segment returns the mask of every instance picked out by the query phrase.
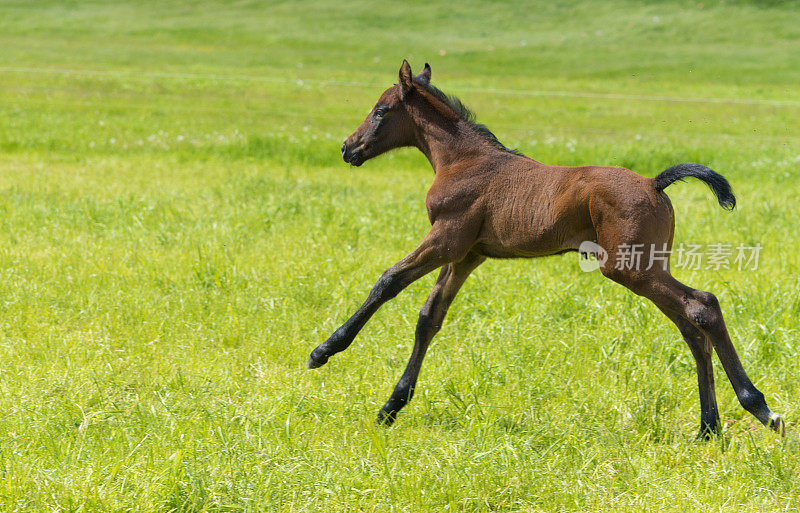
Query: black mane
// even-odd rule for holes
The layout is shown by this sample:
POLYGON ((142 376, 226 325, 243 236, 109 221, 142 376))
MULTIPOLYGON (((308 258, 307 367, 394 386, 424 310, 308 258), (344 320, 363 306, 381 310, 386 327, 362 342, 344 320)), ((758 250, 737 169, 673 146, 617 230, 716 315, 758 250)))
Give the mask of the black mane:
POLYGON ((473 130, 483 137, 494 146, 509 153, 517 155, 523 155, 516 149, 512 149, 507 147, 499 141, 495 135, 484 125, 477 122, 474 114, 459 98, 445 93, 429 83, 423 82, 419 80, 414 80, 415 83, 426 90, 427 92, 453 110, 456 114, 470 125, 473 130))

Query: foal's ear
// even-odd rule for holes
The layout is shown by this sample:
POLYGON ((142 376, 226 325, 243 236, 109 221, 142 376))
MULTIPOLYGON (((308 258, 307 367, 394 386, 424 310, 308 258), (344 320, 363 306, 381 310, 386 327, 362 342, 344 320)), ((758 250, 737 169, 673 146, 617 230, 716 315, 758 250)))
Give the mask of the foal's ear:
POLYGON ((414 79, 426 85, 430 84, 431 76, 431 69, 429 64, 426 62, 423 71, 418 74, 414 79))
POLYGON ((410 66, 408 62, 404 59, 401 67, 399 71, 399 84, 403 93, 404 94, 411 90, 413 86, 412 80, 412 74, 410 66))

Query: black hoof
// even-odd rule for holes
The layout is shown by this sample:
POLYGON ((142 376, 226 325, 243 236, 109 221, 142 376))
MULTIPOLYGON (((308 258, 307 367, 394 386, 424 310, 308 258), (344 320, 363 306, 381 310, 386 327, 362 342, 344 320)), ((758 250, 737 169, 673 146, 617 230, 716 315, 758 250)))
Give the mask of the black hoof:
POLYGON ((719 426, 716 422, 712 424, 707 423, 701 421, 701 424, 699 432, 697 436, 698 440, 708 441, 713 439, 720 434, 719 426))
POLYGON ((717 437, 719 433, 716 430, 708 428, 706 425, 705 427, 701 428, 697 435, 697 440, 702 441, 710 441, 717 437))
POLYGON ((396 419, 397 412, 389 412, 382 409, 379 411, 378 416, 376 421, 376 425, 382 427, 388 427, 392 426, 396 419))
POLYGON ((328 360, 328 357, 323 357, 318 359, 314 358, 313 354, 309 359, 306 364, 306 369, 313 369, 318 368, 326 364, 328 360))

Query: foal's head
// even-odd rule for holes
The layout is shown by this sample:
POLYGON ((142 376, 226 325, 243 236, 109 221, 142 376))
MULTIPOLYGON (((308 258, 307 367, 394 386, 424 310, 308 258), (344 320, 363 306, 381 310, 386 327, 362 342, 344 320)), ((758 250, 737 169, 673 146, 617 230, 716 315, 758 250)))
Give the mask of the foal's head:
POLYGON ((344 161, 358 167, 368 160, 394 148, 413 145, 415 141, 415 131, 413 122, 407 107, 406 101, 414 89, 414 82, 426 85, 431 81, 431 67, 426 63, 423 71, 414 78, 409 63, 404 59, 399 72, 399 83, 385 90, 362 124, 344 142, 341 149, 344 161))

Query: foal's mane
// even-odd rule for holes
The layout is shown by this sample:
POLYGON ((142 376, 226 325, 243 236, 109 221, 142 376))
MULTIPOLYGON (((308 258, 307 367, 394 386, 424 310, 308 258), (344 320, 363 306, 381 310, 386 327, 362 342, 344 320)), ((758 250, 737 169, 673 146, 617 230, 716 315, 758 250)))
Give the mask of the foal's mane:
POLYGON ((460 99, 452 95, 448 95, 428 82, 414 78, 414 84, 421 88, 437 100, 453 111, 454 114, 463 120, 477 133, 497 148, 509 153, 516 155, 523 155, 516 149, 512 149, 507 147, 499 141, 495 135, 484 125, 477 122, 475 115, 460 99))

